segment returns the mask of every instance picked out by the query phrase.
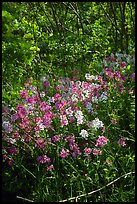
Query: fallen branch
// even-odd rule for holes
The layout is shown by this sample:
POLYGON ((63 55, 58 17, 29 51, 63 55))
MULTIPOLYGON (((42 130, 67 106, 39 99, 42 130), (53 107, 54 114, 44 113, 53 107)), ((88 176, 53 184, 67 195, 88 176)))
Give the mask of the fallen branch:
POLYGON ((29 199, 18 196, 16 198, 24 200, 29 202, 33 202, 35 201, 29 200, 29 199))
POLYGON ((59 201, 60 202, 65 202, 70 200, 74 200, 74 198, 77 202, 77 199, 84 196, 88 196, 101 190, 111 185, 123 177, 126 177, 131 174, 136 173, 134 172, 131 172, 127 173, 119 177, 106 185, 98 189, 93 191, 86 194, 84 194, 74 197, 59 201))

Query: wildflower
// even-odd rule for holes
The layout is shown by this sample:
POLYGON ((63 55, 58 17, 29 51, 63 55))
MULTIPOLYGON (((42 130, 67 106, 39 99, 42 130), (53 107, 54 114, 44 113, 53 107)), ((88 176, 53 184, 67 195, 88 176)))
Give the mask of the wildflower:
POLYGON ((99 147, 99 146, 102 147, 106 144, 107 144, 107 138, 103 136, 99 136, 96 142, 96 145, 94 146, 99 147))
POLYGON ((8 151, 10 155, 16 154, 17 152, 17 148, 16 147, 12 147, 11 149, 10 147, 8 151))
POLYGON ((56 93, 54 96, 54 98, 57 102, 58 99, 59 101, 61 97, 60 94, 56 93))
POLYGON ((73 116, 73 112, 71 108, 72 107, 70 107, 66 109, 66 114, 70 117, 72 117, 73 116))
POLYGON ((119 92, 122 92, 123 91, 122 84, 118 84, 118 88, 119 92))
POLYGON ((45 94, 44 90, 43 92, 40 92, 40 97, 43 98, 44 98, 46 94, 45 94))
POLYGON ((14 121, 18 119, 19 118, 18 113, 15 113, 11 115, 11 120, 14 121))
POLYGON ((49 157, 46 156, 48 155, 41 155, 43 156, 38 156, 37 161, 40 163, 49 163, 51 161, 49 157))
POLYGON ((29 98, 28 96, 27 103, 30 104, 34 104, 35 102, 35 98, 31 96, 29 98))
POLYGON ((35 147, 39 147, 43 150, 44 150, 46 146, 46 141, 45 143, 43 138, 39 138, 36 140, 35 147))
POLYGON ((123 71, 126 65, 126 62, 120 62, 120 66, 122 69, 123 71))
POLYGON ((87 140, 88 138, 88 132, 86 130, 82 129, 79 135, 80 135, 87 140))
POLYGON ((89 102, 86 104, 86 108, 88 112, 92 112, 93 110, 92 104, 89 102))
POLYGON ((60 135, 54 135, 52 138, 53 141, 56 142, 60 140, 60 135))
POLYGON ((2 125, 5 130, 5 132, 10 133, 12 132, 13 128, 12 129, 12 124, 8 121, 4 121, 2 124, 2 125))
POLYGON ((28 94, 27 90, 23 90, 21 91, 20 92, 20 96, 23 98, 28 98, 28 94))
POLYGON ((112 166, 112 162, 108 160, 106 160, 105 164, 109 166, 112 166))
POLYGON ((93 151, 92 150, 91 148, 86 148, 88 147, 84 148, 84 154, 88 155, 89 154, 93 151))
POLYGON ((101 101, 105 103, 106 103, 106 101, 108 98, 106 93, 104 91, 99 98, 99 101, 101 101))
POLYGON ((95 118, 92 122, 92 127, 95 131, 96 130, 104 126, 103 122, 101 121, 97 118, 95 118))
POLYGON ((83 124, 84 120, 84 117, 82 111, 78 110, 75 112, 75 116, 77 119, 77 127, 79 124, 83 124))
POLYGON ((29 142, 32 140, 31 136, 26 134, 24 134, 24 141, 29 142))
POLYGON ((132 80, 135 81, 135 73, 132 73, 132 80))
POLYGON ((61 159, 62 158, 68 157, 69 153, 68 155, 69 150, 67 148, 66 151, 63 147, 60 154, 61 159))
POLYGON ((95 148, 93 150, 93 155, 102 155, 102 150, 95 148))
POLYGON ((68 125, 68 120, 66 116, 65 115, 61 116, 63 115, 60 116, 61 120, 61 127, 63 127, 67 125, 68 125))
POLYGON ((95 97, 93 96, 91 100, 92 100, 93 103, 97 103, 98 105, 98 99, 96 95, 95 97))
POLYGON ((18 115, 22 118, 28 115, 29 111, 25 108, 23 108, 23 107, 18 110, 18 115))
POLYGON ((126 138, 122 137, 124 138, 119 139, 118 142, 120 145, 124 147, 125 145, 126 147, 126 142, 125 144, 126 138))
POLYGON ((8 165, 11 166, 12 166, 14 161, 12 157, 8 162, 8 165))
POLYGON ((3 156, 3 160, 1 161, 5 162, 8 158, 7 155, 4 154, 3 156))
POLYGON ((44 81, 43 84, 44 87, 49 87, 50 86, 50 82, 48 81, 44 81))
POLYGON ((54 167, 52 163, 51 165, 47 167, 47 171, 51 171, 54 167))

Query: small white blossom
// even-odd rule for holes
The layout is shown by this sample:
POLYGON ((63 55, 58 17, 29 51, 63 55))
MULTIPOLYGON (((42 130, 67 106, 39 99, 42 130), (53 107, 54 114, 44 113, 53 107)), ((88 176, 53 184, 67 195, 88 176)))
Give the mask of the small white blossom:
POLYGON ((70 107, 66 109, 66 114, 71 117, 73 116, 73 112, 71 108, 72 107, 70 107))
POLYGON ((75 116, 77 119, 77 127, 79 124, 83 124, 84 120, 84 117, 82 111, 78 110, 77 110, 75 114, 75 116))
POLYGON ((46 93, 45 95, 45 92, 40 92, 40 97, 43 97, 41 98, 45 97, 46 93))
POLYGON ((96 95, 95 97, 91 97, 93 98, 91 99, 93 103, 97 103, 98 105, 98 99, 96 95))
POLYGON ((78 99, 76 94, 73 94, 72 97, 71 97, 73 102, 78 102, 78 99))
POLYGON ((99 98, 99 101, 101 101, 105 103, 106 103, 107 98, 108 100, 107 94, 103 92, 99 98))
POLYGON ((83 128, 79 134, 81 136, 86 139, 88 139, 88 132, 85 130, 83 128))
POLYGON ((91 112, 93 110, 92 105, 89 101, 86 105, 86 108, 88 112, 91 112))
POLYGON ((101 121, 97 118, 95 118, 92 122, 92 128, 96 130, 104 126, 103 122, 101 121))

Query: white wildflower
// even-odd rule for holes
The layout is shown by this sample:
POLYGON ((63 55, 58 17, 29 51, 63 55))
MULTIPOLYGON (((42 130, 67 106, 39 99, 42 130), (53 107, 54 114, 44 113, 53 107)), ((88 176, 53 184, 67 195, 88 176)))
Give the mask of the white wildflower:
POLYGON ((81 136, 86 139, 88 139, 88 132, 85 130, 83 128, 79 134, 81 136))
POLYGON ((97 118, 95 118, 92 122, 92 128, 96 130, 104 126, 103 122, 101 121, 97 118))

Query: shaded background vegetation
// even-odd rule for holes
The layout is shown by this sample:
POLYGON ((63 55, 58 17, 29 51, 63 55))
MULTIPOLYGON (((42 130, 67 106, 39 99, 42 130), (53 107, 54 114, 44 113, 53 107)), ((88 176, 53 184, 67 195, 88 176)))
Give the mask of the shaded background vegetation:
POLYGON ((71 70, 76 69, 81 70, 83 74, 93 68, 98 69, 103 68, 99 61, 104 57, 111 53, 119 52, 121 53, 132 54, 135 42, 134 38, 135 28, 135 2, 3 2, 2 5, 2 76, 3 94, 7 101, 10 101, 16 94, 13 90, 17 89, 28 77, 39 78, 41 75, 57 73, 60 75, 70 76, 71 70))

